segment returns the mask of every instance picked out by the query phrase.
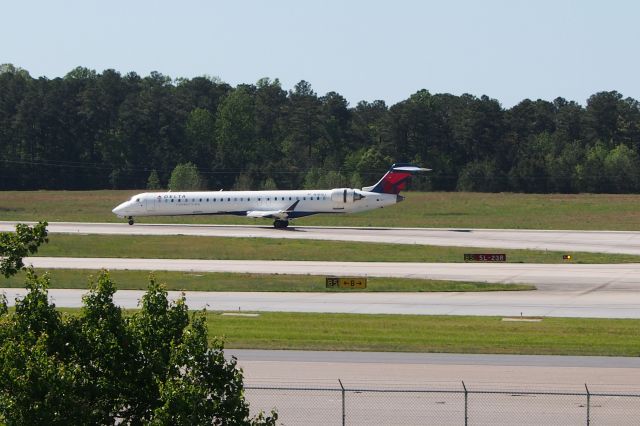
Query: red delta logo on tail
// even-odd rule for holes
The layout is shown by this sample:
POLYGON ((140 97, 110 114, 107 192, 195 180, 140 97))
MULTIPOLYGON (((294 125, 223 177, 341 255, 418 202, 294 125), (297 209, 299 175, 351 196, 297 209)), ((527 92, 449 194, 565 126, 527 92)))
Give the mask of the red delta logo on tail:
POLYGON ((362 191, 381 193, 394 194, 398 194, 405 189, 407 184, 410 180, 413 173, 425 171, 429 171, 430 169, 423 168, 409 164, 399 163, 391 166, 389 170, 375 185, 368 187, 363 187, 362 191))

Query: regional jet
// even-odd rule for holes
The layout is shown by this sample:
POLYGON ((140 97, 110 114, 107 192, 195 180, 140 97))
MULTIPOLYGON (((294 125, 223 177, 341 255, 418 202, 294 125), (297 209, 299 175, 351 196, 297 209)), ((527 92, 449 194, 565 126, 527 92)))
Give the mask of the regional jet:
POLYGON ((170 192, 150 192, 135 195, 112 210, 117 216, 127 218, 129 225, 134 225, 134 217, 153 216, 198 215, 220 215, 227 214, 258 218, 267 218, 274 219, 274 228, 287 228, 290 220, 306 216, 323 213, 356 213, 392 205, 405 199, 399 194, 405 187, 414 173, 430 170, 416 166, 402 163, 393 165, 375 185, 360 189, 346 188, 337 188, 329 190, 280 190, 266 191, 170 192))

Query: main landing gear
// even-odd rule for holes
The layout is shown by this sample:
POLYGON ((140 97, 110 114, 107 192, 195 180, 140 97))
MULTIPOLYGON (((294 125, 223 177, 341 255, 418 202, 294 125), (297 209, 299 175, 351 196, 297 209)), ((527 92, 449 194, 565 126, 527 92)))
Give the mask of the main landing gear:
POLYGON ((288 227, 289 223, 288 220, 275 220, 273 226, 277 229, 283 229, 287 227, 288 227))
POLYGON ((128 219, 128 223, 129 225, 133 225, 134 224, 134 220, 132 216, 129 216, 128 219))

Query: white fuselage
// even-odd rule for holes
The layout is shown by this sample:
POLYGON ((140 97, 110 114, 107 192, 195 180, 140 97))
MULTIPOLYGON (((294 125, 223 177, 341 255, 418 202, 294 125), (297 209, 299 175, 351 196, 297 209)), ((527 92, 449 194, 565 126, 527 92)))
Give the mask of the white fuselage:
POLYGON ((321 213, 354 213, 383 207, 394 204, 403 199, 395 194, 378 193, 346 188, 338 188, 330 190, 254 191, 156 192, 143 193, 135 195, 129 200, 117 206, 113 211, 118 216, 125 217, 185 215, 204 215, 233 214, 254 217, 296 218, 321 213))

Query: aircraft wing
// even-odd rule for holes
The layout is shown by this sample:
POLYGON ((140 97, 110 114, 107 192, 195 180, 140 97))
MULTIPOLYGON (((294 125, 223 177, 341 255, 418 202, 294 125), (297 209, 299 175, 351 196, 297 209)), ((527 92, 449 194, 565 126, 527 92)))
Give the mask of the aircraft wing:
POLYGON ((299 201, 297 201, 288 208, 284 210, 280 210, 264 211, 260 210, 248 211, 246 212, 247 217, 260 218, 272 218, 277 219, 284 220, 288 219, 290 213, 293 212, 299 201))
POLYGON ((274 211, 247 211, 247 217, 260 218, 267 218, 284 219, 288 219, 288 213, 284 211, 280 210, 274 211))

